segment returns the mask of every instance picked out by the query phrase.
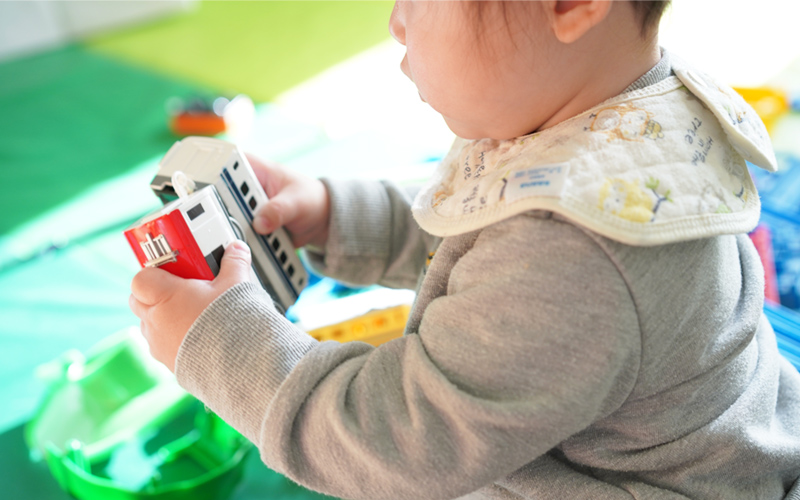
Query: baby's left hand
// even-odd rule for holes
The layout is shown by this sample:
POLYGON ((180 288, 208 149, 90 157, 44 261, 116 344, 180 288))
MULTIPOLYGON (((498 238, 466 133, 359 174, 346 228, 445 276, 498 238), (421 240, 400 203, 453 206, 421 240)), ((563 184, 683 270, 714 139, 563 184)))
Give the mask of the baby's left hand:
POLYGON ((144 268, 132 280, 129 306, 133 312, 141 321, 141 331, 148 343, 152 356, 174 372, 176 357, 180 346, 188 330, 204 309, 229 288, 240 283, 257 280, 252 270, 250 250, 245 243, 237 240, 228 245, 225 250, 217 277, 213 281, 184 279, 158 268, 144 268))

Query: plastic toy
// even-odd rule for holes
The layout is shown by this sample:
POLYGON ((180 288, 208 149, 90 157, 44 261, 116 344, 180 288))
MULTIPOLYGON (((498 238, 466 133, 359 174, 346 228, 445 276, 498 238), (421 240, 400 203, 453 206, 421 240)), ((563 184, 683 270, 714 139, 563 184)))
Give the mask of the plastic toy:
POLYGON ((764 123, 768 131, 771 131, 776 119, 791 109, 793 105, 787 93, 775 88, 767 87, 738 87, 733 89, 742 96, 754 109, 764 123))
POLYGON ((750 170, 762 201, 762 206, 764 210, 796 220, 800 224, 800 158, 790 154, 777 154, 779 168, 778 172, 772 173, 756 168, 750 168, 750 170))
MULTIPOLYGON (((760 224, 769 230, 776 277, 776 283, 781 305, 793 309, 800 309, 800 159, 791 155, 778 155, 779 172, 769 173, 751 168, 752 175, 758 189, 762 205, 760 224)), ((770 271, 765 263, 765 271, 770 271)))
POLYGON ((777 278, 772 241, 772 233, 768 225, 761 223, 749 235, 754 244, 761 260, 765 275, 765 299, 774 304, 780 304, 780 296, 778 290, 777 278))
POLYGON ((244 459, 252 445, 215 415, 207 412, 202 404, 180 388, 171 373, 151 358, 141 336, 134 327, 111 336, 94 346, 85 357, 73 350, 39 370, 50 382, 48 393, 36 414, 26 427, 25 436, 33 460, 45 459, 52 474, 64 490, 80 500, 142 500, 146 499, 175 500, 183 499, 220 500, 229 496, 241 477, 244 459))
POLYGON ((764 309, 765 314, 770 322, 775 333, 779 349, 782 355, 788 359, 799 371, 800 369, 800 314, 796 312, 780 306, 767 304, 764 309))
MULTIPOLYGON (((174 274, 186 278, 212 280, 218 272, 225 246, 236 238, 231 220, 220 199, 214 186, 207 186, 190 194, 183 188, 183 196, 165 205, 163 209, 147 216, 136 223, 124 233, 132 249, 143 267, 161 267, 174 274)), ((174 177, 179 178, 180 171, 174 177)), ((173 185, 178 182, 173 178, 173 185)))
POLYGON ((410 305, 400 305, 389 308, 371 311, 359 317, 308 331, 309 335, 320 341, 335 340, 340 342, 361 341, 377 346, 394 338, 402 336, 410 311, 410 305))
POLYGON ((256 210, 267 201, 267 197, 245 157, 236 145, 219 139, 199 137, 189 137, 175 143, 160 162, 158 171, 151 183, 151 188, 165 205, 163 209, 147 217, 126 231, 126 235, 142 265, 161 265, 167 270, 203 268, 203 261, 207 263, 212 275, 216 273, 223 252, 218 248, 232 239, 233 231, 251 247, 253 267, 264 288, 284 311, 296 301, 300 293, 307 284, 308 275, 293 246, 287 233, 280 228, 266 236, 256 233, 251 226, 256 210), (200 192, 206 201, 197 222, 192 221, 192 211, 197 209, 200 192), (201 247, 196 253, 182 221, 201 247), (161 248, 154 240, 160 234, 169 246, 161 248), (225 217, 220 213, 226 213, 230 224, 220 221, 225 217), (155 251, 152 255, 147 254, 148 246, 155 251), (154 250, 165 249, 164 256, 154 250), (147 239, 148 230, 153 243, 147 239))
POLYGON ((249 128, 254 118, 254 105, 251 99, 244 95, 239 95, 230 100, 224 97, 209 99, 198 97, 191 99, 186 103, 176 97, 168 101, 169 125, 172 132, 179 136, 189 136, 193 135, 212 136, 238 129, 249 128))
POLYGON ((777 280, 777 287, 780 299, 780 304, 792 309, 800 309, 800 223, 789 218, 763 210, 760 221, 769 228, 772 236, 772 242, 777 280))

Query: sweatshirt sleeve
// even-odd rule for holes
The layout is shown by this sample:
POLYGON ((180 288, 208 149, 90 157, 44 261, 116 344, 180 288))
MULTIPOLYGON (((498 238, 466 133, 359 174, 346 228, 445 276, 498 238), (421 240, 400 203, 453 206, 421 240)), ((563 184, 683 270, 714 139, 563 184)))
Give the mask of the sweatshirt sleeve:
MULTIPOLYGON (((179 382, 257 445, 264 463, 308 488, 338 497, 359 499, 454 498, 475 490, 513 472, 620 407, 636 381, 640 352, 640 338, 636 313, 627 285, 611 259, 582 231, 569 224, 520 215, 484 230, 450 270, 445 294, 431 300, 416 331, 375 348, 363 343, 316 342, 276 313, 264 293, 249 283, 234 287, 207 308, 188 332, 175 366, 179 382)), ((446 239, 433 260, 447 257, 446 239)))
POLYGON ((304 248, 306 262, 316 271, 344 282, 356 285, 380 284, 388 287, 413 289, 434 237, 421 230, 413 218, 410 207, 418 188, 410 187, 405 189, 387 181, 347 181, 322 179, 328 190, 331 201, 330 227, 328 242, 324 249, 304 248))

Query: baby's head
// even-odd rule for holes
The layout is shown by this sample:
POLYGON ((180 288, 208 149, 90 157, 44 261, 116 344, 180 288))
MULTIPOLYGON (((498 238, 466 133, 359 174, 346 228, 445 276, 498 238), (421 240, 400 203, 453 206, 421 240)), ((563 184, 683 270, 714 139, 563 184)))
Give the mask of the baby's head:
POLYGON ((546 128, 577 114, 619 93, 656 63, 660 56, 657 39, 658 23, 666 1, 564 0, 522 1, 440 1, 401 0, 396 2, 390 22, 390 33, 408 49, 400 67, 416 84, 421 97, 443 116, 448 125, 458 136, 469 139, 485 138, 508 139, 546 128))

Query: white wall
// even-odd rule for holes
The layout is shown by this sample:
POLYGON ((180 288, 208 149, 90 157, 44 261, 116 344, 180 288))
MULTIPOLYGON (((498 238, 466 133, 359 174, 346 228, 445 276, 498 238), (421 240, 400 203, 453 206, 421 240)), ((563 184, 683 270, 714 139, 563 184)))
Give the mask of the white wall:
POLYGON ((662 20, 660 41, 662 45, 709 74, 730 85, 746 87, 774 83, 782 76, 793 61, 800 57, 800 46, 797 27, 800 16, 800 1, 790 0, 672 0, 672 5, 662 20))
POLYGON ((153 19, 190 8, 196 0, 105 0, 101 1, 73 0, 18 0, 4 1, 0 0, 0 60, 6 60, 47 49, 106 30, 153 19))

